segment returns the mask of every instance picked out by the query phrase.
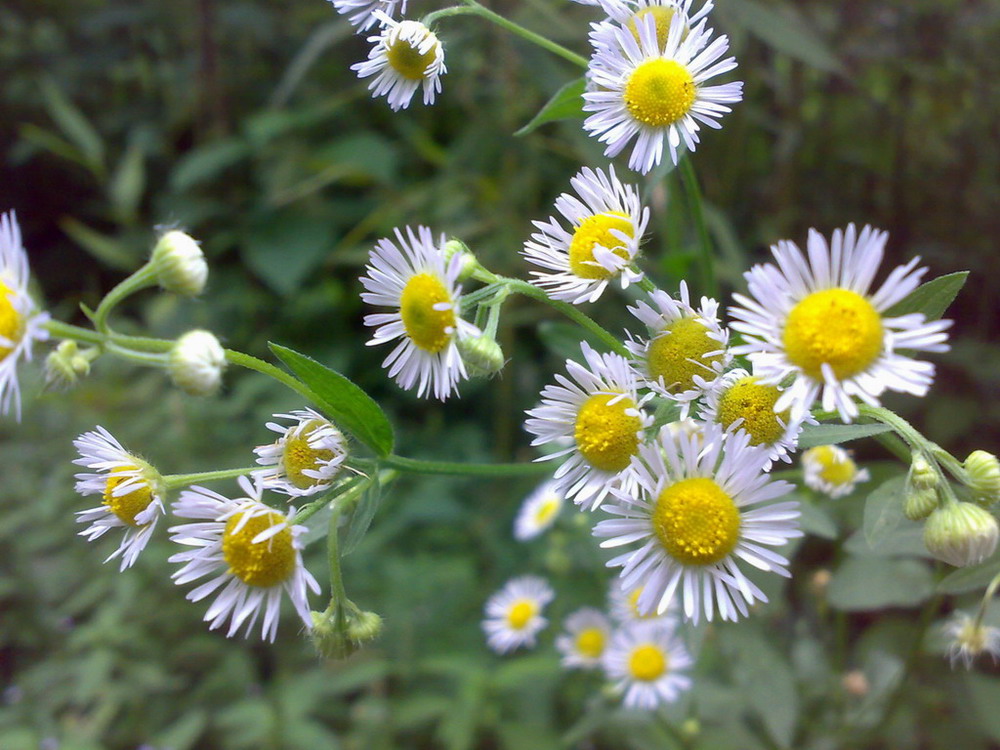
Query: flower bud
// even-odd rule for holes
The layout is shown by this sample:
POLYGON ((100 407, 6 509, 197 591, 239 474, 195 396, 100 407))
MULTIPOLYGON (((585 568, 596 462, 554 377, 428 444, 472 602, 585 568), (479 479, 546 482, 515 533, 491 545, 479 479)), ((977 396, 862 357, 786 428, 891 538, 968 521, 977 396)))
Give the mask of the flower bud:
POLYGON ((382 633, 382 619, 377 613, 358 610, 352 603, 348 602, 338 623, 338 610, 323 612, 311 612, 313 627, 310 634, 314 647, 323 658, 339 660, 348 657, 366 643, 375 639, 382 633))
POLYGON ((926 521, 924 531, 924 541, 927 548, 935 557, 957 567, 963 567, 977 564, 993 553, 997 544, 999 530, 997 521, 991 513, 970 502, 951 502, 933 511, 926 521))
POLYGON ((208 274, 208 267, 201 249, 196 241, 186 233, 176 230, 172 230, 163 234, 159 239, 151 254, 151 263, 156 268, 158 282, 165 290, 186 296, 196 296, 202 292, 205 286, 208 274))
POLYGON ((464 281, 470 278, 479 266, 478 260, 465 243, 458 239, 452 238, 445 243, 442 249, 443 254, 448 265, 452 262, 452 258, 456 255, 461 255, 461 269, 458 278, 459 281, 464 281))
POLYGON ((192 330, 178 338, 169 355, 169 370, 173 383, 189 394, 196 396, 210 396, 218 391, 226 363, 225 352, 218 340, 212 333, 202 330, 192 330))
POLYGON ((930 464, 922 453, 914 451, 907 479, 908 484, 908 488, 921 489, 936 488, 939 482, 939 476, 934 467, 930 464))
POLYGON ((933 487, 919 488, 908 487, 905 495, 904 514, 909 520, 918 521, 925 519, 938 507, 939 500, 937 489, 933 487))
POLYGON ((499 373, 503 368, 506 362, 502 349, 493 338, 485 335, 459 339, 457 345, 461 356, 470 376, 475 377, 486 377, 499 373))
POLYGON ((81 377, 86 377, 90 370, 90 358, 80 353, 76 342, 71 340, 63 340, 58 347, 46 357, 45 368, 45 374, 46 388, 63 390, 73 387, 81 377))
POLYGON ((970 454, 964 462, 964 467, 968 475, 968 486, 979 505, 988 506, 1000 500, 1000 460, 993 454, 981 450, 977 450, 970 454))

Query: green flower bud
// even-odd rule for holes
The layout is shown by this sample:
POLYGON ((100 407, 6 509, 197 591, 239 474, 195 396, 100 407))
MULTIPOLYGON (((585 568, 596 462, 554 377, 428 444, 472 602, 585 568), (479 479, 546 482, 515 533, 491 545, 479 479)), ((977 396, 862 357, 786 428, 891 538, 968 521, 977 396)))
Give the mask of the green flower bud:
POLYGON ((970 454, 964 462, 964 467, 968 475, 968 486, 979 505, 988 506, 1000 500, 1000 460, 993 454, 981 450, 977 450, 970 454))
POLYGON ((186 296, 196 296, 202 292, 205 286, 208 274, 208 267, 201 249, 196 241, 186 233, 176 230, 172 230, 163 234, 159 239, 151 254, 151 263, 155 267, 159 284, 165 290, 186 296))
POLYGON ((463 281, 471 278, 474 272, 479 266, 478 260, 465 243, 458 239, 452 238, 445 243, 442 249, 443 254, 447 263, 450 263, 455 255, 461 255, 461 269, 458 280, 463 281))
POLYGON ((366 643, 376 639, 382 632, 382 618, 374 612, 361 611, 350 601, 343 608, 342 617, 338 618, 338 608, 322 612, 311 611, 313 626, 310 636, 318 654, 324 658, 339 660, 348 657, 366 643))
POLYGON ((202 330, 192 330, 178 338, 170 352, 168 367, 173 383, 189 394, 196 396, 212 396, 218 391, 226 364, 225 352, 218 340, 212 333, 202 330))
POLYGON ((937 558, 957 567, 975 565, 993 553, 996 547, 998 538, 998 522, 991 513, 970 502, 952 502, 932 512, 925 523, 924 540, 927 549, 937 558))
POLYGON ((938 487, 939 482, 939 474, 935 469, 927 460, 922 453, 913 452, 912 459, 907 480, 908 484, 908 488, 919 489, 926 489, 938 487))
POLYGON ((905 496, 904 515, 912 521, 919 521, 925 519, 938 507, 939 501, 937 489, 933 487, 919 488, 908 487, 905 496))
POLYGON ((79 379, 88 375, 90 370, 90 357, 80 353, 76 342, 71 340, 63 340, 58 347, 46 357, 45 370, 46 388, 61 390, 68 389, 76 385, 79 379))
POLYGON ((485 377, 494 375, 501 371, 506 363, 503 351, 496 341, 485 335, 481 335, 457 340, 457 347, 470 376, 475 377, 485 377))

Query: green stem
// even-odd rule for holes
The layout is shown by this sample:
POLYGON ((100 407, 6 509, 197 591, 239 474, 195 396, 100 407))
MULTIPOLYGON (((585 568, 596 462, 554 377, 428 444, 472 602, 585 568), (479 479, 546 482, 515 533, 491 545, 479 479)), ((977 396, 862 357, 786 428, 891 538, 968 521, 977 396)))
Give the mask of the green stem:
POLYGON ((164 475, 162 478, 165 484, 168 489, 189 485, 198 482, 204 482, 215 481, 233 478, 249 474, 260 469, 260 466, 243 468, 205 472, 182 474, 164 475))
POLYGON ((704 216, 702 195, 697 177, 689 153, 679 164, 683 186, 685 190, 696 227, 699 239, 699 265, 703 294, 713 298, 718 297, 718 291, 714 269, 714 258, 711 243, 704 216))
POLYGON ((990 581, 981 600, 973 626, 977 629, 981 626, 983 620, 988 606, 1000 585, 1000 572, 990 581))
MULTIPOLYGON (((332 510, 329 521, 327 540, 327 546, 331 593, 330 605, 341 604, 347 601, 346 591, 343 584, 339 546, 339 521, 342 510, 341 503, 336 503, 332 510)), ((342 607, 337 607, 337 627, 339 628, 343 626, 344 611, 342 607)))
POLYGON ((146 264, 114 287, 104 298, 99 305, 93 316, 93 322, 96 330, 103 333, 107 332, 107 319, 112 310, 123 300, 132 294, 147 287, 155 285, 157 278, 156 268, 151 262, 146 264))
POLYGON ((106 341, 104 345, 105 351, 120 358, 140 364, 158 367, 164 367, 168 361, 168 355, 165 353, 157 353, 136 351, 119 345, 113 341, 106 341))
POLYGON ((964 469, 964 464, 947 451, 937 444, 933 444, 930 449, 939 462, 956 480, 965 485, 969 485, 970 481, 968 472, 964 469))
POLYGON ((649 294, 651 294, 659 290, 655 283, 651 281, 648 277, 644 275, 637 283, 637 284, 641 289, 649 294))
POLYGON ((95 331, 85 328, 65 323, 55 320, 49 320, 44 326, 51 336, 55 338, 75 340, 75 341, 98 345, 102 345, 106 339, 104 335, 95 331))
POLYGON ((428 461, 393 455, 380 459, 381 464, 403 472, 440 475, 500 477, 526 476, 551 472, 553 468, 542 463, 531 462, 510 464, 499 463, 495 464, 483 464, 452 462, 428 461))

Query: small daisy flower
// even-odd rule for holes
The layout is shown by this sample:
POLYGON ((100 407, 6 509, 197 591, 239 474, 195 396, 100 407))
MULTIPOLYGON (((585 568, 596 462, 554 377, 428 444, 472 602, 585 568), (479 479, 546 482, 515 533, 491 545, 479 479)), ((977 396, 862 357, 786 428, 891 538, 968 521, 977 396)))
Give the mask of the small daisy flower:
POLYGON ((833 498, 838 498, 852 493, 857 484, 870 480, 870 475, 867 469, 859 469, 848 451, 836 445, 815 446, 805 451, 801 458, 805 484, 812 489, 826 494, 833 498))
POLYGON ((885 318, 886 312, 916 289, 927 268, 915 268, 919 257, 893 270, 875 294, 869 291, 884 254, 888 234, 865 226, 859 234, 852 223, 844 230, 835 230, 830 243, 815 230, 810 230, 806 255, 792 241, 781 241, 771 248, 777 264, 757 265, 745 274, 750 296, 733 295, 740 306, 731 307, 732 327, 745 335, 746 344, 734 348, 734 353, 747 355, 763 382, 778 383, 790 378, 795 380, 774 406, 780 412, 791 406, 800 415, 820 399, 824 410, 837 411, 846 423, 859 415, 855 397, 877 407, 880 396, 886 389, 924 396, 934 377, 934 364, 918 361, 898 352, 902 350, 940 352, 948 350, 946 330, 952 321, 927 321, 922 313, 885 318))
POLYGON ((554 216, 546 222, 533 222, 538 231, 525 245, 523 253, 528 261, 547 270, 531 272, 537 278, 532 282, 544 290, 553 298, 578 304, 597 301, 611 281, 617 278, 623 289, 642 278, 642 273, 632 267, 649 219, 649 210, 641 205, 636 189, 619 181, 612 166, 606 173, 584 167, 570 182, 577 196, 563 192, 555 202, 555 208, 571 226, 568 232, 554 216))
POLYGON ((584 342, 580 345, 587 365, 567 360, 567 369, 574 382, 562 375, 556 375, 557 385, 548 385, 541 392, 541 405, 527 412, 526 430, 536 436, 531 444, 535 446, 554 443, 562 448, 535 460, 567 459, 554 474, 557 489, 580 506, 598 507, 613 487, 631 488, 632 484, 630 465, 639 448, 644 429, 652 423, 641 407, 644 400, 637 395, 638 382, 626 359, 616 354, 599 354, 584 342))
POLYGON ((377 329, 367 345, 376 345, 400 339, 382 365, 403 389, 417 388, 418 397, 430 392, 443 402, 456 388, 458 381, 468 377, 457 343, 458 339, 480 335, 478 328, 460 318, 460 288, 457 283, 462 267, 462 255, 457 253, 447 262, 440 248, 445 242, 444 235, 436 245, 431 230, 421 226, 415 231, 407 226, 405 236, 399 229, 395 229, 396 243, 387 238, 379 241, 372 253, 361 282, 366 290, 360 297, 368 304, 396 308, 394 312, 366 315, 364 323, 377 329))
POLYGON ((747 432, 752 446, 764 445, 769 448, 769 457, 763 468, 768 470, 774 460, 791 461, 789 454, 795 450, 804 421, 815 422, 808 413, 793 419, 790 410, 776 413, 774 406, 783 391, 778 386, 761 383, 759 378, 742 369, 735 369, 722 376, 708 393, 700 411, 700 418, 704 421, 718 424, 724 430, 742 430, 747 432))
POLYGON ((603 659, 605 674, 616 683, 615 688, 624 694, 623 705, 628 709, 651 710, 676 700, 680 694, 691 687, 691 679, 683 672, 693 666, 693 660, 676 633, 673 623, 661 621, 635 622, 623 626, 615 633, 603 659))
POLYGON ((605 509, 618 518, 602 521, 594 527, 594 536, 606 538, 601 547, 615 547, 638 542, 642 546, 610 560, 608 567, 621 567, 622 588, 627 593, 642 585, 643 590, 637 601, 638 612, 663 614, 676 594, 680 598, 685 618, 698 622, 702 610, 709 621, 716 610, 724 621, 748 615, 748 604, 768 599, 742 571, 741 562, 788 577, 787 559, 767 548, 781 545, 802 534, 797 523, 799 514, 797 502, 770 503, 793 489, 790 483, 772 480, 762 470, 769 449, 750 446, 747 432, 725 434, 715 425, 705 425, 704 436, 673 435, 663 427, 654 441, 640 447, 640 461, 635 461, 638 493, 634 496, 614 491, 621 504, 606 504, 605 509))
POLYGON ((20 361, 31 361, 33 342, 46 340, 49 334, 44 327, 49 318, 48 314, 39 310, 30 296, 28 290, 30 275, 26 252, 22 244, 20 229, 14 211, 0 215, 0 414, 6 415, 13 411, 16 420, 20 422, 21 412, 20 389, 17 374, 17 367, 20 361))
POLYGON ((541 614, 544 608, 554 597, 553 591, 545 580, 530 575, 511 580, 488 600, 485 610, 486 618, 482 624, 490 648, 502 654, 522 646, 534 647, 536 634, 545 627, 548 621, 541 614))
POLYGON ((651 337, 647 340, 630 338, 626 346, 635 359, 634 365, 654 391, 679 403, 682 408, 682 418, 686 417, 691 403, 712 387, 733 357, 728 348, 729 331, 720 326, 718 319, 718 302, 703 296, 698 310, 692 307, 686 282, 681 282, 679 301, 659 289, 650 296, 653 306, 642 300, 628 310, 646 326, 651 337))
POLYGON ((384 25, 380 34, 368 38, 374 45, 367 60, 350 66, 357 72, 359 78, 375 77, 368 87, 375 97, 386 96, 392 110, 396 111, 407 108, 418 89, 423 88, 423 102, 428 105, 433 104, 436 94, 441 91, 440 76, 446 73, 443 46, 434 33, 420 22, 407 20, 396 22, 377 9, 374 14, 384 25))
POLYGON ((275 418, 293 420, 292 426, 269 422, 265 426, 280 436, 276 442, 254 448, 258 464, 269 467, 268 471, 262 473, 265 486, 291 496, 303 496, 310 495, 328 488, 341 469, 347 457, 347 446, 343 434, 323 416, 311 409, 304 409, 285 414, 275 414, 275 418))
POLYGON ((1000 657, 1000 629, 987 625, 963 612, 956 612, 953 617, 943 628, 945 635, 949 640, 948 655, 953 666, 961 660, 966 669, 970 669, 974 660, 982 654, 988 654, 995 663, 1000 657))
POLYGON ((171 576, 179 586, 206 577, 210 577, 186 595, 189 601, 199 601, 215 593, 215 599, 204 618, 214 630, 230 620, 227 637, 231 637, 246 623, 245 636, 249 635, 263 609, 262 638, 273 642, 277 631, 282 591, 287 592, 298 615, 308 630, 312 624, 306 589, 319 593, 319 585, 302 563, 303 534, 308 530, 305 526, 292 524, 290 516, 262 503, 263 484, 259 475, 252 484, 245 476, 238 479, 244 496, 232 500, 208 489, 195 486, 183 491, 172 507, 176 516, 196 521, 170 528, 172 542, 194 548, 169 557, 169 562, 185 564, 171 576))
POLYGON ((638 601, 644 589, 641 585, 627 593, 623 590, 621 578, 614 578, 611 583, 608 596, 610 612, 615 621, 621 624, 625 624, 636 621, 650 621, 665 618, 673 618, 674 607, 669 607, 662 615, 653 610, 646 612, 640 612, 638 605, 638 601))
POLYGON ((590 36, 594 48, 614 44, 614 31, 618 26, 626 27, 631 33, 636 42, 641 43, 637 23, 641 19, 648 16, 654 18, 657 46, 662 49, 667 42, 672 21, 675 14, 682 15, 685 27, 681 37, 685 38, 694 24, 706 17, 713 7, 713 0, 707 0, 697 12, 692 13, 693 0, 597 0, 608 16, 608 20, 593 24, 590 36))
POLYGON ((548 529, 554 524, 565 501, 564 495, 557 489, 557 483, 550 479, 538 486, 524 501, 515 521, 514 532, 515 539, 519 541, 527 541, 536 537, 548 529))
POLYGON ((123 528, 123 538, 118 548, 104 562, 121 557, 120 571, 133 565, 153 534, 157 522, 164 511, 162 482, 159 473, 149 463, 130 453, 103 427, 97 426, 95 431, 85 432, 73 441, 80 456, 72 462, 94 471, 76 474, 76 491, 83 495, 102 495, 101 506, 76 513, 78 522, 91 525, 79 534, 92 542, 112 529, 123 528))
MULTIPOLYGON (((338 13, 347 17, 350 24, 360 32, 364 32, 379 22, 379 13, 391 18, 394 16, 398 0, 330 0, 338 13)), ((401 16, 406 13, 407 0, 402 0, 400 11, 401 16)))
POLYGON ((596 608, 582 608, 569 615, 564 623, 564 634, 556 638, 556 647, 562 655, 562 665, 569 668, 592 668, 600 666, 607 646, 611 638, 612 626, 607 616, 596 608))
POLYGON ((728 49, 728 39, 725 35, 712 40, 712 31, 702 23, 690 30, 683 13, 673 13, 665 43, 658 43, 656 19, 651 14, 633 19, 639 40, 628 26, 617 25, 608 43, 598 45, 591 60, 588 74, 594 88, 584 93, 584 111, 593 113, 584 121, 584 129, 607 145, 605 155, 613 158, 634 139, 635 143, 629 159, 629 167, 644 174, 661 162, 665 139, 674 165, 678 162, 678 148, 683 142, 691 152, 696 149, 701 124, 720 129, 718 118, 732 110, 728 105, 742 100, 742 82, 706 86, 709 79, 736 68, 734 57, 721 59, 728 49))

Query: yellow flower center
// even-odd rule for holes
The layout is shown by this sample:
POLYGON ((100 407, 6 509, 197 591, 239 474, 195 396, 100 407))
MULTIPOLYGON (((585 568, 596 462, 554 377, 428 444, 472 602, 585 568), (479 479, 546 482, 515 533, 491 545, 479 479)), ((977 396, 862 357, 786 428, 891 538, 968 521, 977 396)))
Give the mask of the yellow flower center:
POLYGON ((593 659, 600 657, 604 651, 605 643, 605 634, 600 628, 587 628, 580 631, 576 639, 576 648, 579 653, 585 657, 593 659))
POLYGON ((665 127, 678 121, 689 112, 696 99, 696 87, 690 72, 677 61, 657 58, 642 63, 633 71, 626 82, 623 95, 625 107, 635 121, 650 127, 665 127))
MULTIPOLYGON (((23 320, 11 301, 14 293, 7 285, 0 281, 0 335, 15 343, 19 342, 23 334, 23 320)), ((13 351, 13 347, 0 346, 0 361, 2 361, 13 351)))
POLYGON ((654 681, 664 674, 668 668, 668 658, 661 648, 652 644, 644 644, 637 647, 630 653, 628 666, 630 674, 635 680, 644 681, 654 681))
MULTIPOLYGON (((627 24, 628 28, 637 42, 641 43, 638 30, 638 20, 649 15, 654 18, 656 30, 656 39, 658 48, 662 50, 667 39, 675 9, 671 7, 661 6, 650 6, 640 10, 634 14, 627 24)), ((686 26, 681 38, 686 38, 689 32, 686 26)))
MULTIPOLYGON (((130 526, 139 527, 134 517, 147 509, 153 498, 152 490, 148 483, 144 480, 138 484, 130 491, 116 496, 114 492, 120 485, 134 478, 130 475, 115 474, 108 476, 103 494, 103 504, 124 523, 130 526)), ((116 471, 138 471, 138 467, 132 465, 117 467, 116 471)))
POLYGON ((288 480, 296 487, 300 489, 307 489, 317 484, 320 480, 305 475, 302 470, 318 470, 321 462, 327 462, 334 458, 334 452, 329 449, 313 449, 309 444, 310 435, 316 430, 325 427, 326 423, 321 420, 312 420, 302 427, 295 436, 290 436, 285 440, 282 458, 283 467, 288 480))
POLYGON ((613 234, 611 230, 618 230, 631 238, 635 236, 632 222, 626 214, 619 212, 610 212, 586 217, 575 230, 568 250, 570 269, 574 275, 586 279, 608 279, 613 274, 594 260, 594 246, 604 247, 623 259, 629 259, 628 251, 622 240, 613 234))
POLYGON ((400 311, 405 330, 408 336, 416 346, 431 353, 438 353, 447 346, 451 340, 456 322, 453 301, 443 282, 431 273, 419 273, 410 278, 401 294, 400 311), (444 303, 449 305, 449 309, 435 309, 435 305, 444 303))
POLYGON ((713 480, 708 478, 688 478, 668 486, 659 494, 652 517, 653 530, 668 554, 677 561, 689 565, 709 565, 724 559, 734 548, 739 538, 741 518, 733 499, 713 480))
POLYGON ((427 70, 434 61, 439 43, 435 42, 428 51, 422 54, 408 40, 396 39, 389 47, 386 53, 386 57, 391 67, 405 78, 412 80, 423 80, 427 75, 427 70))
POLYGON ((652 379, 662 378, 668 392, 675 393, 683 392, 693 387, 695 375, 710 376, 712 365, 723 360, 723 345, 709 335, 710 329, 696 318, 682 318, 668 325, 650 344, 647 356, 647 368, 652 379), (708 356, 710 352, 717 352, 708 356))
POLYGON ((833 485, 842 485, 850 483, 854 478, 857 472, 856 464, 848 455, 842 454, 832 446, 818 446, 806 451, 803 457, 804 460, 818 463, 821 467, 819 477, 833 485))
POLYGON ((783 343, 789 360, 812 378, 822 379, 821 365, 828 363, 838 379, 848 378, 865 370, 876 360, 883 350, 883 329, 881 317, 869 301, 855 292, 840 287, 812 293, 796 304, 788 315, 783 334, 783 343))
POLYGON ((740 428, 749 433, 751 445, 771 445, 778 441, 785 432, 782 422, 787 426, 789 418, 788 409, 779 414, 774 411, 774 406, 781 393, 776 386, 758 384, 758 378, 750 376, 738 380, 721 395, 718 403, 717 420, 727 430, 736 419, 743 418, 740 428))
POLYGON ((974 620, 971 619, 963 624, 955 639, 961 648, 974 656, 978 655, 985 650, 987 643, 987 628, 981 625, 977 626, 974 620))
POLYGON ((535 513, 535 522, 540 525, 548 523, 561 507, 561 501, 558 497, 553 495, 544 500, 538 507, 535 513))
POLYGON ((243 511, 232 516, 227 522, 223 535, 222 545, 224 558, 229 567, 229 571, 247 585, 266 588, 282 583, 292 575, 296 566, 296 557, 291 530, 287 526, 268 539, 257 543, 252 541, 256 536, 277 524, 286 523, 286 518, 276 511, 267 512, 248 519, 238 527, 250 511, 243 511))
POLYGON ((641 427, 641 418, 624 413, 628 410, 636 409, 636 404, 631 398, 617 394, 597 394, 587 399, 579 410, 575 423, 574 436, 578 451, 591 465, 603 471, 618 472, 626 468, 637 450, 639 441, 638 433, 641 427), (614 404, 608 403, 617 398, 614 404))
POLYGON ((522 630, 537 613, 537 604, 532 600, 526 599, 522 599, 515 602, 510 608, 507 615, 507 622, 511 629, 518 630, 522 630))

